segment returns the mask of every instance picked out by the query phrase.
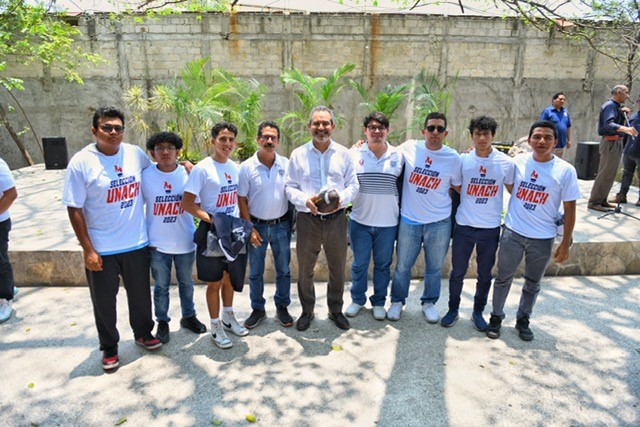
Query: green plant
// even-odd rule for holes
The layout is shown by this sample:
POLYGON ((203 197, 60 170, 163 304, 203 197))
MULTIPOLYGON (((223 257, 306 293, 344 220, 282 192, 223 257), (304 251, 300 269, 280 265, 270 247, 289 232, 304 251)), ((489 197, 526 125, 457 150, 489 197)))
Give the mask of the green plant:
POLYGON ((417 129, 422 129, 426 115, 432 112, 438 111, 447 114, 455 84, 457 80, 457 74, 449 83, 445 83, 439 80, 438 77, 428 74, 423 70, 416 76, 412 90, 412 101, 414 105, 412 128, 417 129))

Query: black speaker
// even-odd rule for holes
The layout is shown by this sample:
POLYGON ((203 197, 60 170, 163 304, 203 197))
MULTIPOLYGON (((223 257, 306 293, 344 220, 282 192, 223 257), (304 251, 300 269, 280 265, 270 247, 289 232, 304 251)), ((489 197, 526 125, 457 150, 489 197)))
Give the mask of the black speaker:
POLYGON ((42 137, 45 165, 45 169, 65 169, 68 164, 68 153, 66 139, 65 137, 42 137))
POLYGON ((585 180, 591 180, 595 179, 598 170, 600 157, 599 154, 599 146, 600 142, 594 141, 588 141, 586 142, 579 142, 577 148, 575 160, 575 165, 578 178, 585 180))

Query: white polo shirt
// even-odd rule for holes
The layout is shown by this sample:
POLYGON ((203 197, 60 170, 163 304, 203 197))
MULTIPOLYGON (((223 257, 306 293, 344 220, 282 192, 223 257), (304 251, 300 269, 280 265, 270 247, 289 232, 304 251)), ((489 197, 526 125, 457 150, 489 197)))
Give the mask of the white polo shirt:
MULTIPOLYGON (((15 183, 13 177, 9 168, 6 162, 2 159, 0 159, 0 197, 2 197, 5 191, 15 187, 15 183)), ((6 212, 0 212, 0 223, 10 218, 9 210, 4 211, 6 212)))
POLYGON ((273 220, 281 217, 287 212, 288 206, 288 202, 284 188, 285 187, 287 166, 289 162, 287 158, 276 154, 275 162, 270 169, 258 159, 257 151, 253 156, 243 162, 240 166, 239 172, 238 195, 242 197, 247 197, 250 215, 263 220, 273 220))

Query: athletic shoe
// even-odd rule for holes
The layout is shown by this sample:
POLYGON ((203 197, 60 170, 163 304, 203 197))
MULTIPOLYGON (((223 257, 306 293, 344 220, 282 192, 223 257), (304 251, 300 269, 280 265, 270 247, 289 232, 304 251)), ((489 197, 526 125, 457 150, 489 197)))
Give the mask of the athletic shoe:
POLYGON ((352 302, 347 308, 344 314, 348 317, 355 317, 363 307, 363 305, 360 305, 356 303, 352 302))
POLYGON ((491 314, 489 323, 486 328, 485 332, 488 338, 495 339, 500 338, 500 331, 502 319, 498 315, 491 314))
POLYGON ((392 321, 398 321, 400 318, 402 313, 403 307, 403 306, 402 302, 392 302, 387 312, 387 318, 392 321))
POLYGON ((253 310, 251 314, 244 322, 244 327, 248 329, 252 329, 258 326, 266 317, 266 311, 264 310, 253 310))
POLYGON ((233 344, 226 334, 221 321, 215 322, 217 323, 212 323, 211 328, 211 335, 214 342, 219 348, 224 349, 230 348, 233 344))
POLYGON ((433 324, 437 323, 439 319, 439 315, 438 312, 433 303, 424 303, 422 306, 422 310, 425 318, 428 323, 432 323, 433 324))
POLYGON ((3 323, 10 319, 11 316, 13 312, 10 301, 8 301, 5 299, 0 299, 0 323, 3 323))
POLYGON ((168 322, 164 321, 159 321, 157 327, 156 334, 156 338, 160 340, 163 344, 169 342, 170 338, 170 331, 168 322))
POLYGON ((388 314, 383 306, 373 306, 373 318, 376 320, 384 320, 388 314))
POLYGON ((440 321, 440 324, 444 327, 449 327, 453 326, 456 322, 458 320, 459 316, 458 310, 449 310, 443 317, 440 321))
POLYGON ((518 330, 520 338, 525 341, 530 341, 534 339, 534 335, 529 326, 529 318, 520 318, 522 319, 517 319, 515 327, 518 330))
POLYGON ((136 344, 140 346, 145 348, 147 350, 154 350, 159 348, 162 346, 162 342, 157 338, 153 337, 150 333, 147 337, 140 337, 135 340, 136 344))
POLYGON ((249 331, 237 321, 235 317, 233 312, 223 312, 221 322, 225 330, 229 331, 238 336, 245 336, 249 334, 249 331))
POLYGON ((19 288, 18 288, 14 286, 13 291, 14 298, 19 292, 19 288))
POLYGON ((485 331, 487 327, 487 323, 483 316, 482 312, 477 311, 473 311, 471 320, 474 324, 474 328, 479 331, 485 331))
POLYGON ((117 349, 103 351, 102 366, 105 372, 111 371, 119 367, 119 358, 117 352, 117 349))
POLYGON ((294 320, 292 316, 290 315, 286 306, 280 306, 282 307, 278 307, 276 313, 276 317, 282 326, 286 327, 290 327, 293 326, 294 320))
POLYGON ((206 326, 198 320, 195 315, 187 318, 182 318, 180 321, 180 325, 185 328, 197 334, 204 334, 207 330, 206 326))

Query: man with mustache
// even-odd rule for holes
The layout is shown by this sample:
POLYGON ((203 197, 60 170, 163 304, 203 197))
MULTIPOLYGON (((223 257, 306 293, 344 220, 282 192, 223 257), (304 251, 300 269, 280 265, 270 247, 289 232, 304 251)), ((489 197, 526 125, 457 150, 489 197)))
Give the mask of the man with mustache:
POLYGON ((293 319, 288 312, 290 302, 290 259, 291 221, 288 214, 288 202, 285 191, 286 170, 289 162, 287 158, 276 154, 279 144, 280 130, 277 124, 271 121, 264 121, 258 126, 257 143, 260 148, 253 156, 242 163, 239 170, 238 201, 241 217, 253 223, 249 252, 250 274, 249 278, 252 313, 244 322, 244 326, 249 329, 257 327, 266 317, 263 279, 267 246, 271 245, 276 273, 276 291, 274 297, 277 319, 285 327, 293 326, 293 319))
POLYGON ((285 190, 289 200, 295 205, 297 212, 297 225, 298 291, 302 309, 302 313, 295 326, 301 331, 308 329, 314 317, 315 293, 313 279, 315 265, 321 248, 324 249, 329 271, 329 280, 327 286, 328 317, 340 328, 345 330, 350 328, 349 322, 342 312, 347 246, 347 221, 345 209, 357 193, 359 185, 348 149, 330 138, 336 126, 333 113, 330 109, 324 106, 318 106, 312 110, 308 124, 312 140, 292 151, 288 169, 285 190), (322 190, 334 190, 338 192, 340 204, 333 212, 320 212, 314 201, 322 190))

